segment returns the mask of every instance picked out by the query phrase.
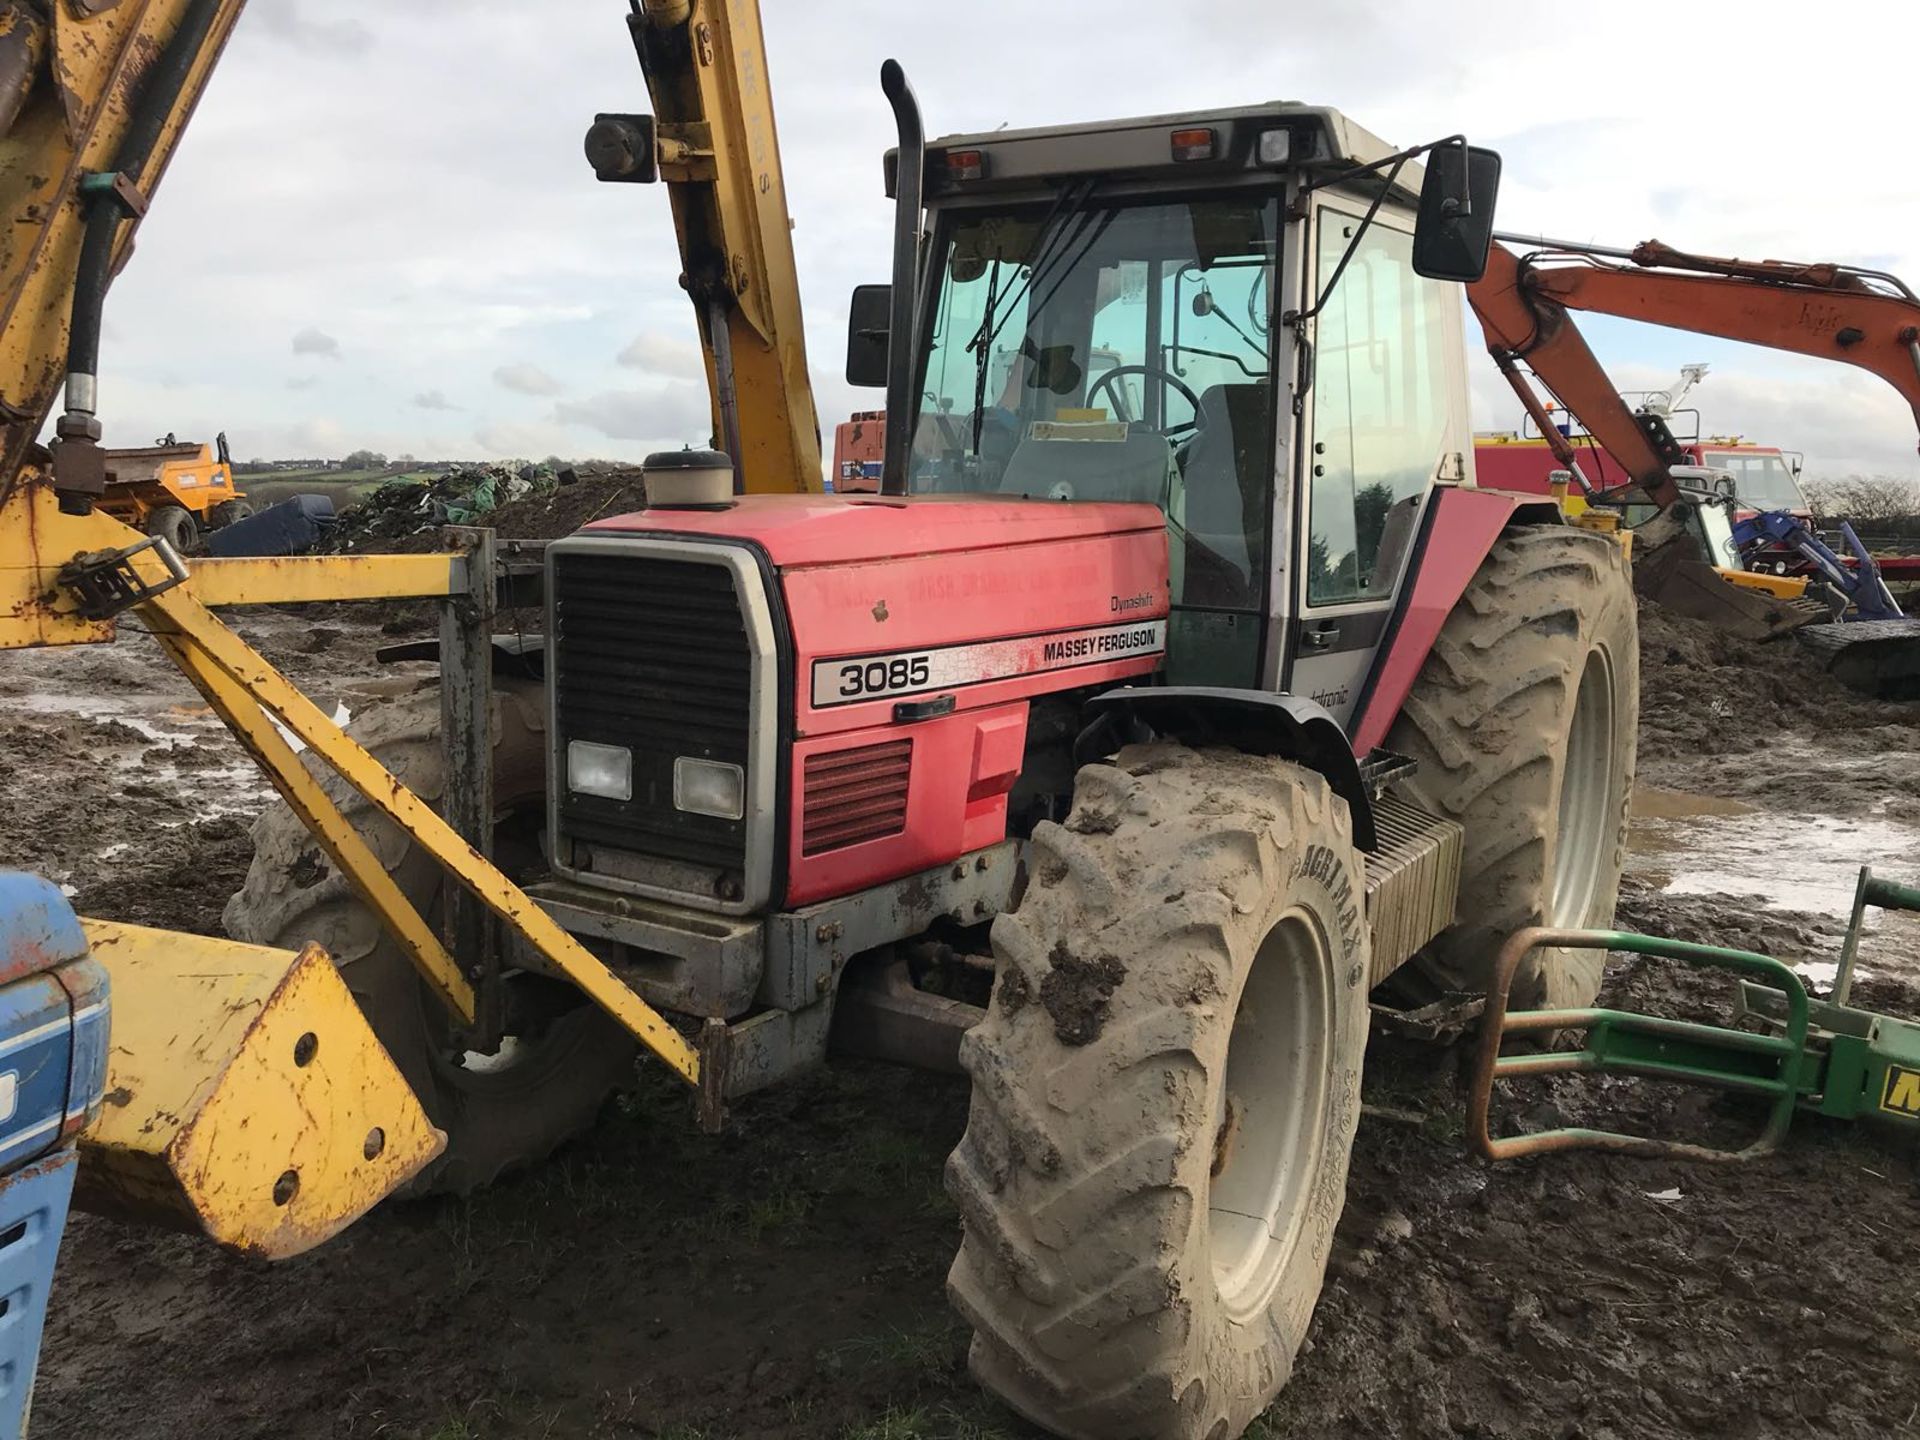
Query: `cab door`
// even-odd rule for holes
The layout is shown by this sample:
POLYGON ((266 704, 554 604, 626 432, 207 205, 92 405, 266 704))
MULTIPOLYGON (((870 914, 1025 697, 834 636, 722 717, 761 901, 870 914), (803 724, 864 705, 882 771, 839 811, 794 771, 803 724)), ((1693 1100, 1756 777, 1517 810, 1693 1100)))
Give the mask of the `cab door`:
POLYGON ((1434 484, 1466 480, 1467 419, 1461 291, 1457 285, 1420 278, 1412 268, 1412 218, 1385 210, 1361 233, 1366 203, 1337 195, 1317 202, 1312 228, 1311 293, 1323 299, 1312 330, 1312 368, 1295 496, 1293 588, 1281 689, 1319 702, 1344 725, 1349 722, 1391 621, 1434 484), (1339 263, 1358 232, 1360 237, 1343 271, 1339 263))

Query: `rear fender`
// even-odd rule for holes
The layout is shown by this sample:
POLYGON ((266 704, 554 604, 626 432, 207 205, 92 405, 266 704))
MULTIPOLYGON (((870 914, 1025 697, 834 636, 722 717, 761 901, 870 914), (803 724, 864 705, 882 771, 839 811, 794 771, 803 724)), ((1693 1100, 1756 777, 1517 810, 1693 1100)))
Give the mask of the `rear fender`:
POLYGON ((1462 598, 1499 536, 1513 526, 1565 523, 1555 502, 1517 493, 1451 486, 1436 488, 1416 539, 1408 570, 1372 667, 1352 714, 1353 751, 1365 756, 1383 743, 1449 615, 1462 598))
POLYGON ((1375 849, 1377 841, 1371 798, 1363 782, 1356 754, 1341 726, 1325 708, 1305 697, 1229 687, 1123 687, 1089 699, 1085 708, 1100 731, 1122 740, 1135 726, 1195 747, 1224 746, 1250 754, 1279 756, 1321 774, 1350 807, 1355 842, 1363 852, 1375 849))

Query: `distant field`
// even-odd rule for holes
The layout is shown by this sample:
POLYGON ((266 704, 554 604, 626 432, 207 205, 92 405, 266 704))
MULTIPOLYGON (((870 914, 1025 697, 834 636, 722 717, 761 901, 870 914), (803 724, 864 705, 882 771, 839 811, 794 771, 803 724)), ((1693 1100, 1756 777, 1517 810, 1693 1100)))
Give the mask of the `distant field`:
POLYGON ((277 472, 269 476, 236 476, 237 483, 259 509, 299 494, 327 494, 338 509, 353 504, 382 485, 398 479, 421 483, 431 477, 414 473, 392 473, 385 471, 315 471, 277 472))

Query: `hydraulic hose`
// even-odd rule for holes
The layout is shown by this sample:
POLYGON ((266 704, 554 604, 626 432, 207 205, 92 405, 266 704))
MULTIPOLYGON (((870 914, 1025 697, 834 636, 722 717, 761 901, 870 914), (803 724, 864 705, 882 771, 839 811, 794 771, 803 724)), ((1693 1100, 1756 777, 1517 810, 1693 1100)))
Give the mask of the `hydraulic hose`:
MULTIPOLYGON (((67 370, 67 411, 91 415, 96 412, 99 351, 105 297, 111 278, 113 255, 121 221, 128 216, 122 195, 106 185, 90 188, 87 223, 74 288, 67 370)), ((176 31, 149 72, 132 109, 129 124, 113 163, 113 171, 138 186, 218 17, 223 0, 191 0, 176 31)))

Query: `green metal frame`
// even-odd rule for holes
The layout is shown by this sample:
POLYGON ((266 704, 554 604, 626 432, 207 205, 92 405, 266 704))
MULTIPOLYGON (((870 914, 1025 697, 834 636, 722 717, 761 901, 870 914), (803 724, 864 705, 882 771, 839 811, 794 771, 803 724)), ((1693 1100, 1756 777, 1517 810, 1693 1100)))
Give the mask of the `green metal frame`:
POLYGON ((1756 953, 1623 932, 1558 930, 1536 927, 1516 933, 1500 953, 1489 990, 1468 1109, 1469 1134, 1475 1149, 1490 1160, 1571 1148, 1602 1148, 1630 1154, 1723 1162, 1747 1160, 1774 1151, 1786 1134, 1801 1096, 1811 1093, 1818 1072, 1808 1048, 1811 1003, 1800 977, 1781 961, 1756 953), (1492 1088, 1497 1080, 1576 1072, 1613 1072, 1734 1090, 1771 1100, 1763 1133, 1745 1149, 1733 1150, 1581 1127, 1565 1127, 1517 1137, 1493 1138, 1488 1127, 1492 1088), (1524 957, 1539 948, 1597 949, 1645 955, 1762 977, 1783 997, 1785 1012, 1782 1033, 1766 1034, 1601 1008, 1510 1012, 1508 1006, 1512 981, 1524 957), (1503 1056, 1499 1051, 1508 1035, 1584 1031, 1584 1044, 1577 1050, 1503 1056))

